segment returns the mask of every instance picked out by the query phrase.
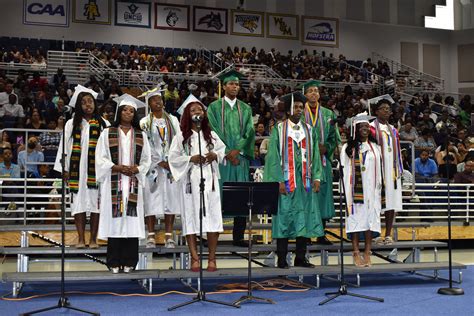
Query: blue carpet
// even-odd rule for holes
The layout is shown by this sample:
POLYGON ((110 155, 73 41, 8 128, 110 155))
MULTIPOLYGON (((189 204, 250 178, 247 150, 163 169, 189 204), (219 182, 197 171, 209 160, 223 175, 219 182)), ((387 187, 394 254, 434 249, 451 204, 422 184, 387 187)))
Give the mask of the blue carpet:
MULTIPOLYGON (((337 283, 326 280, 322 280, 320 289, 296 293, 285 293, 273 291, 254 291, 254 295, 273 299, 277 304, 247 303, 240 309, 200 302, 171 312, 166 311, 168 307, 190 300, 191 296, 186 296, 174 294, 161 297, 119 297, 108 295, 84 295, 72 294, 68 296, 73 306, 99 312, 103 315, 156 315, 165 313, 171 315, 264 315, 302 315, 306 316, 315 314, 328 315, 452 315, 474 315, 474 266, 469 266, 463 273, 463 282, 460 286, 465 290, 465 296, 445 296, 437 294, 438 288, 448 286, 447 282, 430 280, 419 276, 409 275, 404 273, 362 276, 362 288, 348 288, 355 293, 383 297, 385 302, 381 303, 348 296, 340 297, 323 306, 318 306, 319 302, 325 299, 324 292, 337 290, 337 283)), ((118 293, 144 293, 137 283, 131 282, 95 283, 74 283, 66 284, 66 291, 102 292, 111 291, 118 293)), ((52 296, 23 301, 0 301, 0 315, 13 315, 57 304, 58 296, 52 296)), ((22 297, 59 291, 59 284, 39 283, 25 285, 22 297)), ((154 293, 161 293, 172 290, 191 292, 178 281, 154 281, 154 293)), ((209 298, 229 302, 238 299, 243 293, 234 293, 230 294, 209 295, 209 298)), ((213 291, 216 285, 234 282, 246 282, 241 280, 206 281, 206 290, 213 291)), ((82 315, 77 312, 66 310, 56 310, 42 315, 82 315)), ((0 293, 5 296, 11 289, 9 284, 0 284, 0 293)), ((305 279, 306 282, 314 284, 314 279, 305 279)), ((349 277, 348 282, 355 281, 349 277)), ((457 271, 453 274, 457 279, 457 271)))

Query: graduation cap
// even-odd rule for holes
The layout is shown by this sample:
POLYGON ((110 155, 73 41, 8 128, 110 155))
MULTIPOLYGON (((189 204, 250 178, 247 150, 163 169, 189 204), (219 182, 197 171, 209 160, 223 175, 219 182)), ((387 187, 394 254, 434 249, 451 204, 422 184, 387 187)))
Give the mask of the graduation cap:
POLYGON ((162 97, 163 97, 163 92, 166 90, 158 86, 153 89, 144 92, 137 98, 141 98, 144 97, 145 99, 145 103, 148 104, 149 99, 153 97, 154 96, 158 95, 162 97))
POLYGON ((96 99, 98 95, 98 93, 91 89, 85 87, 79 84, 75 87, 74 93, 70 100, 69 105, 70 106, 74 108, 78 97, 81 92, 85 92, 89 93, 94 97, 92 98, 96 99))
POLYGON ((362 123, 370 123, 370 121, 374 120, 376 117, 368 115, 367 112, 362 112, 351 118, 351 128, 350 132, 352 137, 355 138, 355 135, 356 125, 362 123))
POLYGON ((304 104, 306 103, 307 99, 304 95, 304 94, 298 91, 297 91, 290 93, 281 97, 281 99, 285 104, 285 108, 286 110, 290 109, 290 114, 293 115, 294 109, 294 102, 301 102, 304 104))
POLYGON ((390 104, 396 103, 395 102, 392 97, 388 94, 386 94, 374 98, 368 99, 369 107, 369 116, 371 113, 371 109, 370 105, 376 104, 381 100, 386 100, 390 102, 390 104))
POLYGON ((244 76, 243 74, 233 69, 225 73, 220 74, 218 77, 218 78, 224 85, 228 82, 231 81, 235 81, 239 82, 244 76))
POLYGON ((318 87, 318 89, 321 85, 321 82, 317 80, 310 80, 302 84, 297 87, 298 88, 302 89, 302 93, 305 94, 305 90, 309 89, 311 87, 318 87))
POLYGON ((202 105, 205 110, 208 108, 197 98, 191 93, 182 104, 177 111, 178 114, 183 115, 184 112, 187 106, 192 103, 198 103, 202 105))
POLYGON ((127 105, 132 106, 136 111, 140 108, 145 108, 146 104, 132 96, 128 94, 124 94, 120 96, 113 99, 117 104, 115 119, 117 119, 118 109, 122 106, 127 105))

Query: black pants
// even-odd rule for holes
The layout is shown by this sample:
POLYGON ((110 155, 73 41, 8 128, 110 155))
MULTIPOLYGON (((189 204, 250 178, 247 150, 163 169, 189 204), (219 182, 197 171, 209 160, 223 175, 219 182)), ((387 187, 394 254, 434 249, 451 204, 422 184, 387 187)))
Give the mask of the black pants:
MULTIPOLYGON (((297 237, 296 240, 296 246, 295 255, 296 259, 300 260, 304 260, 306 255, 307 247, 307 242, 308 238, 302 237, 297 237)), ((288 238, 277 238, 277 253, 278 257, 283 259, 287 257, 286 256, 288 252, 288 238)))
POLYGON ((138 238, 108 238, 107 253, 107 264, 109 268, 126 266, 135 268, 138 262, 138 252, 139 242, 138 238))
POLYGON ((246 217, 234 217, 233 236, 233 241, 239 241, 244 239, 244 235, 246 227, 246 221, 247 221, 246 217))

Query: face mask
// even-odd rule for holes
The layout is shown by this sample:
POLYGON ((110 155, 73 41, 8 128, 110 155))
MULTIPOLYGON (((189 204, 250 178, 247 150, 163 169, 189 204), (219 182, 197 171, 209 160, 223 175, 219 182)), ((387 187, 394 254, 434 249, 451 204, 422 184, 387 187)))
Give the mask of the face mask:
POLYGON ((30 142, 28 144, 28 148, 31 149, 35 149, 36 145, 36 143, 30 142))

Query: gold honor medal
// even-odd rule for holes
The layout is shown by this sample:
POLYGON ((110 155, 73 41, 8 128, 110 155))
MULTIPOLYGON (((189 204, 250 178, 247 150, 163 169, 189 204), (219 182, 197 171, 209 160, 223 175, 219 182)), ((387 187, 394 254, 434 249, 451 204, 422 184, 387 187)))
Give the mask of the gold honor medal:
POLYGON ((392 150, 389 146, 388 151, 389 152, 393 151, 392 150))
POLYGON ((364 171, 366 170, 365 166, 362 166, 361 170, 364 171))

